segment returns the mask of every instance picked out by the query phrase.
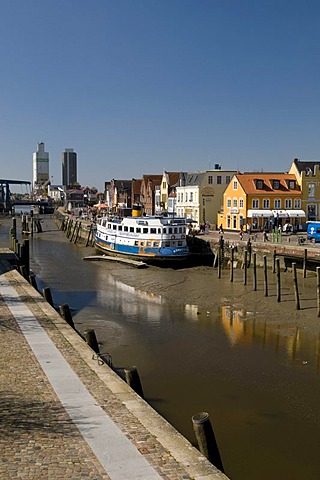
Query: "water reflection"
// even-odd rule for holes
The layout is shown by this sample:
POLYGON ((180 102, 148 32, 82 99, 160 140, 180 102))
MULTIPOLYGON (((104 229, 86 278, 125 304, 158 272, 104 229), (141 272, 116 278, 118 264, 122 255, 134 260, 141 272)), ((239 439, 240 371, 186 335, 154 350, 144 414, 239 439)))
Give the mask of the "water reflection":
POLYGON ((319 376, 320 354, 320 331, 317 336, 305 332, 299 327, 281 327, 278 325, 276 329, 271 325, 268 327, 266 320, 258 322, 254 312, 242 309, 238 310, 229 305, 221 307, 221 321, 225 332, 230 343, 233 347, 240 345, 256 342, 260 343, 264 348, 270 346, 277 356, 285 353, 287 361, 294 365, 301 366, 311 366, 319 376))

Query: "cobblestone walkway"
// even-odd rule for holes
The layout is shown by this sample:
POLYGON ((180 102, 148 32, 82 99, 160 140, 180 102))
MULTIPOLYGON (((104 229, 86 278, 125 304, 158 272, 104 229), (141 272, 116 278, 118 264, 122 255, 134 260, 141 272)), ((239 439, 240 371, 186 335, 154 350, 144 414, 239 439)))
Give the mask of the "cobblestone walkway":
MULTIPOLYGON (((8 263, 0 261, 0 333, 1 337, 0 374, 1 404, 0 427, 0 479, 71 479, 152 480, 157 478, 171 480, 220 480, 228 478, 213 467, 207 460, 133 392, 109 367, 99 365, 92 357, 92 352, 76 332, 72 330, 47 302, 20 275, 16 270, 8 269, 8 263), (146 471, 135 469, 131 473, 115 468, 110 471, 103 466, 62 404, 20 328, 10 305, 17 306, 27 309, 41 326, 83 385, 116 428, 120 430, 124 440, 130 444, 147 465, 146 471), (6 296, 1 285, 9 285, 16 295, 6 296)), ((119 458, 123 457, 123 446, 119 440, 119 458)), ((110 446, 106 440, 105 448, 107 457, 110 446)))

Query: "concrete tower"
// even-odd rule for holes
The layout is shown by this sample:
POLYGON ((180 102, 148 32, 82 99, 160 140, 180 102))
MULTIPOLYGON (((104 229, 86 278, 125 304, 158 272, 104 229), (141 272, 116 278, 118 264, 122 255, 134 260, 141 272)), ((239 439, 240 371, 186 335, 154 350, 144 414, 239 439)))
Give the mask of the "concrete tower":
POLYGON ((38 190, 49 181, 49 153, 45 151, 45 143, 41 142, 37 144, 37 151, 33 153, 33 187, 34 191, 38 190))
POLYGON ((71 148, 65 150, 62 154, 62 185, 67 187, 74 185, 77 181, 77 153, 71 148))

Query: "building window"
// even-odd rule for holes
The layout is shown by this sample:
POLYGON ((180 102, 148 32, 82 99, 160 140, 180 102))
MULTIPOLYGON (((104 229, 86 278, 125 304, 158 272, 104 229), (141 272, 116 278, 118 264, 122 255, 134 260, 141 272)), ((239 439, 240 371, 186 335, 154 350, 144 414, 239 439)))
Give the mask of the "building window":
POLYGON ((292 200, 290 198, 286 198, 285 201, 285 209, 291 209, 292 207, 292 200))
POLYGON ((217 177, 217 184, 222 184, 222 177, 223 176, 219 175, 217 177))
POLYGON ((231 223, 231 218, 229 214, 227 217, 227 228, 230 229, 231 223))
POLYGON ((289 189, 295 189, 295 182, 294 180, 290 180, 289 179, 288 184, 289 189))
POLYGON ((263 180, 257 180, 256 183, 256 188, 259 189, 263 189, 263 180))
POLYGON ((252 208, 254 209, 258 209, 259 207, 259 199, 252 199, 252 208))
POLYGON ((281 209, 281 199, 274 199, 274 208, 277 209, 281 209))
POLYGON ((280 187, 280 181, 278 180, 273 180, 273 189, 279 189, 280 187))
POLYGON ((184 197, 183 193, 181 193, 181 202, 183 202, 183 197, 184 197))
POLYGON ((270 207, 270 200, 265 198, 264 200, 263 198, 263 209, 269 209, 270 207))
POLYGON ((301 207, 301 199, 294 199, 294 208, 296 209, 300 209, 301 207))
POLYGON ((231 208, 231 198, 228 198, 227 201, 227 208, 231 208))
POLYGON ((315 184, 308 184, 308 198, 314 198, 315 196, 315 184))
POLYGON ((237 198, 234 198, 233 201, 233 207, 237 207, 237 198))
POLYGON ((228 185, 229 184, 231 179, 229 175, 227 175, 226 178, 226 184, 228 185))
POLYGON ((240 198, 239 201, 239 208, 243 208, 244 206, 244 202, 243 198, 240 198))
POLYGON ((208 184, 213 184, 213 177, 214 176, 210 175, 208 177, 208 184))
POLYGON ((233 183, 233 189, 236 190, 237 190, 238 184, 237 180, 234 180, 233 183))
POLYGON ((193 202, 193 192, 190 192, 190 202, 193 202))
POLYGON ((164 183, 162 185, 163 189, 165 189, 167 185, 166 186, 166 182, 162 182, 164 183))

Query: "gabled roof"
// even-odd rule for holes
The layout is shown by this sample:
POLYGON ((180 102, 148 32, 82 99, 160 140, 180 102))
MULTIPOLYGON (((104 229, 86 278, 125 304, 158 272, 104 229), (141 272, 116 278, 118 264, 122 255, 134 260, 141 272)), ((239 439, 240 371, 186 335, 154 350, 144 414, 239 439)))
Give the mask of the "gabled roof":
POLYGON ((153 192, 155 189, 155 187, 161 185, 162 179, 162 175, 155 175, 149 174, 151 175, 146 174, 142 176, 141 185, 142 183, 146 186, 145 187, 149 184, 149 186, 153 192))
POLYGON ((205 173, 203 172, 188 172, 186 176, 186 182, 185 186, 199 186, 201 183, 205 175, 205 173))
POLYGON ((304 171, 305 172, 309 173, 311 170, 312 174, 314 172, 314 168, 315 166, 319 166, 320 168, 320 160, 316 161, 302 161, 298 159, 294 159, 293 163, 294 163, 296 167, 300 174, 304 171))
POLYGON ((180 176, 180 172, 165 172, 168 176, 169 182, 169 186, 176 186, 178 184, 180 176))
POLYGON ((252 194, 261 195, 266 194, 277 195, 290 192, 297 194, 301 193, 300 187, 297 183, 295 175, 286 173, 277 172, 265 173, 256 172, 254 173, 242 173, 235 174, 241 186, 246 194, 252 194), (294 185, 295 185, 294 189, 289 189, 289 180, 295 182, 294 185), (279 180, 279 188, 274 188, 274 180, 279 180), (258 188, 258 183, 257 183, 260 179, 263 183, 262 188, 258 188))

